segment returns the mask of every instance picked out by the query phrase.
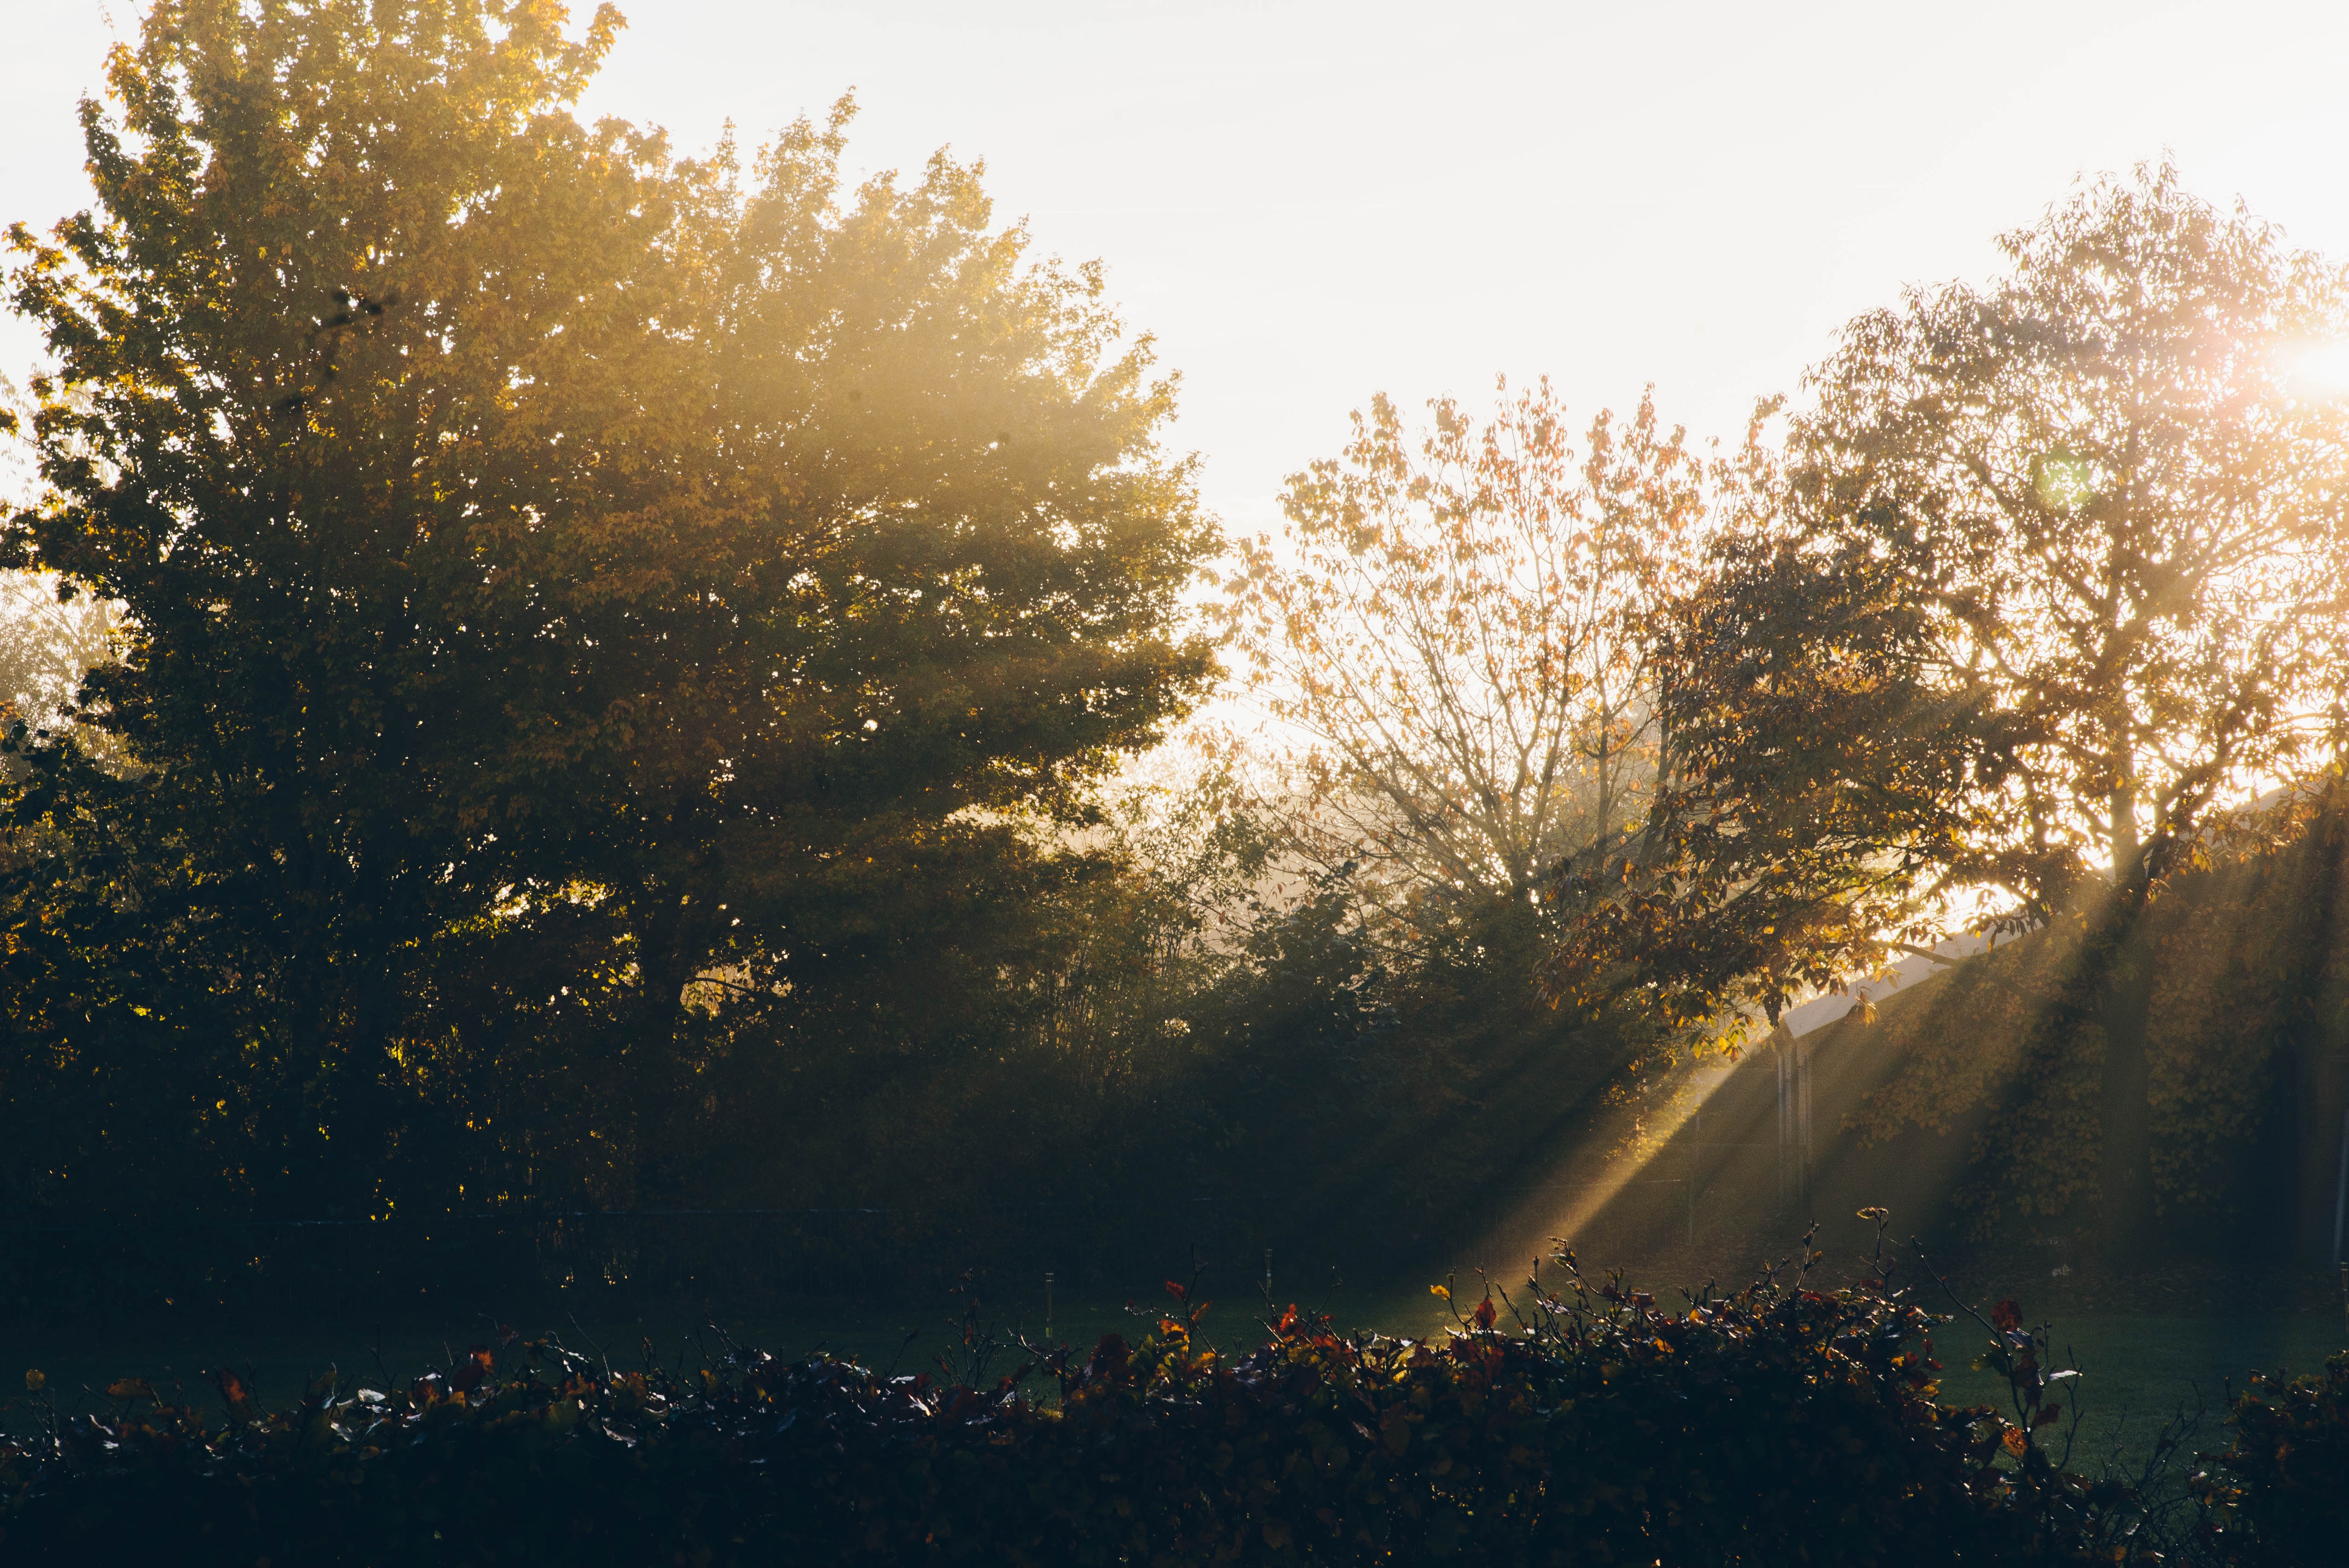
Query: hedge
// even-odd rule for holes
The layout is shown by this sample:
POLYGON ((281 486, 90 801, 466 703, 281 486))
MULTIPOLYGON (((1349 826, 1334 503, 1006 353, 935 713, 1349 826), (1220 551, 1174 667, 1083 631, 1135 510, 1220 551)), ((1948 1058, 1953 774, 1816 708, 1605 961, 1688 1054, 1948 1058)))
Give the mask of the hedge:
POLYGON ((2230 1422, 2235 1432, 2228 1449, 2192 1480, 2204 1511, 2202 1555, 2229 1568, 2288 1568, 2349 1561, 2349 1352, 2330 1357, 2322 1373, 2292 1379, 2255 1374, 2232 1402, 2230 1422))
MULTIPOLYGON (((787 1363, 732 1346, 700 1367, 619 1371, 549 1339, 489 1345, 401 1389, 324 1380, 293 1408, 264 1412, 239 1377, 221 1373, 210 1412, 139 1381, 114 1385, 109 1415, 51 1420, 42 1438, 0 1446, 0 1555, 13 1562, 333 1564, 1128 1563, 1869 1564, 2158 1562, 2131 1488, 2065 1473, 2043 1439, 2064 1414, 2038 1336, 2002 1308, 1989 1355, 2014 1391, 2012 1412, 1939 1404, 1932 1334, 1946 1324, 1881 1272, 1862 1284, 1826 1292, 1775 1273, 1731 1295, 1698 1290, 1670 1310, 1612 1277, 1593 1284, 1567 1255, 1527 1292, 1485 1294, 1438 1342, 1347 1333, 1291 1307, 1242 1354, 1207 1348, 1190 1288, 1133 1344, 1111 1335, 1085 1351, 1046 1347, 1001 1379, 888 1376, 835 1358, 787 1363)), ((2330 1495, 2270 1514, 2253 1472, 2215 1503, 2243 1522, 2206 1540, 2299 1530, 2303 1512, 2340 1508, 2341 1449, 2333 1438, 2330 1495)), ((2323 1488, 2302 1460, 2293 1484, 2323 1488)))

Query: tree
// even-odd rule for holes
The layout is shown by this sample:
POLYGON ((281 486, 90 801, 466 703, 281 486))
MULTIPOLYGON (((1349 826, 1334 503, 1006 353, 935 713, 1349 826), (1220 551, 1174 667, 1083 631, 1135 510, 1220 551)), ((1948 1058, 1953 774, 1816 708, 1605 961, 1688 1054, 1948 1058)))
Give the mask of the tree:
POLYGON ((1243 542, 1223 610, 1276 738, 1289 738, 1275 788, 1292 850, 1328 872, 1360 861, 1360 882, 1406 900, 1504 900, 1526 908, 1559 858, 1638 814, 1651 771, 1653 613, 1687 554, 1702 507, 1696 468, 1678 431, 1663 432, 1647 398, 1628 421, 1599 414, 1580 451, 1547 382, 1519 392, 1480 426, 1446 397, 1431 401, 1431 427, 1414 440, 1390 400, 1377 397, 1341 454, 1291 478, 1283 498, 1286 535, 1243 542))
MULTIPOLYGON (((1213 541, 1185 466, 1156 447, 1173 397, 1105 304, 1100 271, 1027 264, 1021 231, 994 228, 977 170, 936 157, 917 181, 840 189, 844 102, 823 128, 799 123, 744 171, 730 140, 707 160, 677 159, 657 133, 569 112, 621 23, 606 7, 576 36, 535 0, 243 5, 162 3, 109 66, 114 108, 83 106, 98 205, 41 241, 16 228, 13 303, 45 328, 58 372, 35 390, 44 500, 9 523, 7 553, 126 606, 125 656, 84 682, 82 713, 140 764, 106 773, 52 744, 7 808, 12 826, 118 841, 138 890, 81 882, 88 899, 134 898, 156 918, 107 940, 137 945, 179 920, 203 996, 124 995, 148 1030, 235 996, 276 1078, 281 1173, 324 1160, 357 1204, 408 1100, 481 1051, 457 1026, 524 976, 543 1019, 595 1011, 574 1070, 611 1078, 599 1126, 621 1197, 692 1066, 678 1045, 687 988, 720 966, 767 994, 821 959, 823 906, 872 858, 910 865, 969 836, 966 813, 1072 810, 1086 782, 1183 709, 1211 667, 1205 643, 1180 634, 1175 597, 1213 541)), ((44 907, 37 863, 17 885, 20 930, 44 907)))
MULTIPOLYGON (((2112 972, 2126 930, 2170 870, 2190 858, 2221 812, 2337 755, 2349 680, 2349 404, 2307 382, 2304 366, 2349 337, 2349 276, 2240 211, 2227 214, 2188 194, 2167 164, 2098 181, 2000 242, 2013 271, 1987 291, 1955 284, 1858 318, 1807 382, 1811 401, 1793 418, 1782 506, 1758 509, 1715 550, 1718 582, 1697 601, 1667 718, 1706 740, 1688 759, 1699 779, 1662 798, 1651 843, 1706 845, 1708 874, 1688 882, 1689 858, 1669 847, 1644 868, 1648 914, 1619 951, 1685 957, 1674 944, 1723 909, 1813 890, 1862 915, 1791 933, 1812 973, 1884 951, 1896 920, 1986 918, 2016 929, 2080 915, 2097 926, 2064 1010, 2075 1034, 2093 1025, 2103 1052, 2102 1186, 2111 1232, 2126 1249, 2152 1212, 2141 982, 2112 972), (1789 800, 1827 803, 1820 819, 1793 834, 1714 832, 1741 813, 1785 822, 1789 800), (1768 802, 1774 773, 1799 785, 1768 802)), ((1693 990, 1728 991, 1696 969, 1693 990)), ((1806 972, 1778 947, 1780 973, 1806 972)))
POLYGON ((2086 876, 2141 885, 2199 831, 2216 804, 2242 798, 2335 744, 2344 677, 2342 614, 2349 594, 2349 404, 2302 385, 2301 357, 2349 335, 2349 276, 2240 211, 2230 217, 2184 192, 2173 168, 2098 183, 2001 244, 2015 273, 1988 294, 1957 285, 1856 321, 1839 355, 1812 375, 1818 403, 1796 426, 1798 526, 1808 539, 1863 538, 1911 580, 1940 657, 1938 684, 1978 695, 2012 760, 1996 833, 1971 839, 1969 874, 2045 916, 2086 876))
POLYGON ((1542 967, 1552 995, 1588 1011, 1629 1002, 1670 1027, 1734 1042, 1758 1016, 1772 1022, 1796 997, 1875 968, 1889 953, 1938 935, 1951 882, 1946 866, 1967 825, 1964 781, 1981 764, 1977 715, 1969 696, 1934 689, 1931 649, 1908 582, 1864 543, 1843 542, 1827 556, 1783 536, 1785 473, 1757 422, 1741 453, 1716 468, 1713 498, 1719 526, 1704 565, 1660 614, 1666 624, 1652 657, 1656 695, 1655 780, 1642 817, 1588 843, 1557 867, 1556 941, 1542 967))

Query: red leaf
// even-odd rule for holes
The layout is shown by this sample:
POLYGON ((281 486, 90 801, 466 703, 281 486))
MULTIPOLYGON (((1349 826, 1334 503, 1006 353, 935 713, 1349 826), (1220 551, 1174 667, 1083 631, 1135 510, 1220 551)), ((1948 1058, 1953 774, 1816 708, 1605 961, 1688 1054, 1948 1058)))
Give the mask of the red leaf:
POLYGON ((1179 1302, 1188 1299, 1185 1287, 1170 1279, 1164 1282, 1164 1288, 1168 1294, 1179 1302))
POLYGON ((1110 1334, 1102 1336, 1098 1342, 1087 1368, 1088 1376, 1121 1375, 1125 1371, 1130 1352, 1121 1336, 1110 1334))
POLYGON ((1295 1304, 1291 1304, 1284 1313, 1279 1320, 1276 1329, 1278 1335, 1285 1336, 1293 1332, 1299 1320, 1298 1309, 1295 1304))
POLYGON ((1474 1320, 1480 1329, 1492 1329, 1497 1318, 1497 1313, 1489 1295, 1475 1308, 1473 1315, 1474 1320))
POLYGON ((2022 1317, 2018 1305, 2012 1299, 1999 1301, 1993 1308, 1992 1315, 1993 1325, 2002 1331, 2013 1332, 2021 1326, 2022 1317))

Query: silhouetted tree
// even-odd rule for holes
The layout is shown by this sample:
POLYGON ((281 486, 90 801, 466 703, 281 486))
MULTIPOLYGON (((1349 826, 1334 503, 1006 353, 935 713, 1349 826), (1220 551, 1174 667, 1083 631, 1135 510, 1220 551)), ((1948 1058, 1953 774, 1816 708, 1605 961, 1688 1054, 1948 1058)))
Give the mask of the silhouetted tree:
POLYGON ((2013 270, 1988 291, 1954 284, 1855 321, 1794 418, 1781 504, 1754 506, 1715 550, 1717 583, 1698 598, 1665 690, 1666 755, 1682 776, 1614 865, 1580 868, 1576 890, 1602 917, 1585 954, 1650 960, 1699 999, 1784 1000, 1794 981, 1866 965, 1914 926, 1971 917, 2025 926, 2078 913, 2095 925, 2058 1025, 2102 1048, 2101 1186, 2113 1236, 2125 1246, 2145 1235, 2151 1201, 2142 985, 2112 972, 2129 923, 2220 811, 2336 754, 2349 676, 2349 402, 2303 376, 2308 357, 2349 339, 2349 277, 2261 222, 2191 198, 2167 165, 2094 184, 2001 244, 2013 270), (1704 942, 1724 913, 1775 942, 1723 959, 1704 942))
POLYGON ((568 1068, 611 1089, 576 1130, 595 1132, 614 1195, 634 1189, 641 1140, 691 1078, 683 997, 702 975, 769 995, 820 974, 833 908, 873 864, 942 875, 988 833, 968 813, 1052 814, 1185 706, 1210 669, 1205 643, 1181 635, 1175 597, 1213 541, 1185 468, 1154 445, 1173 402, 1103 302, 1100 273, 1028 263, 1020 230, 995 228, 976 170, 938 156, 914 184, 839 188, 844 103, 823 128, 800 123, 743 170, 730 142, 701 161, 674 157, 657 133, 570 112, 620 24, 607 8, 574 39, 550 7, 500 0, 309 5, 160 4, 108 67, 112 106, 83 106, 97 205, 39 240, 17 227, 12 301, 46 331, 58 370, 36 389, 43 500, 6 526, 8 563, 54 571, 126 607, 124 655, 84 684, 82 715, 137 764, 98 769, 70 739, 42 747, 5 811, 22 846, 8 925, 101 995, 57 998, 57 1018, 97 1007, 125 1052, 212 1059, 240 1092, 191 1091, 204 1116, 250 1099, 261 1186, 322 1172, 335 1199, 364 1206, 409 1095, 435 1092, 514 1028, 575 1052, 568 1068))

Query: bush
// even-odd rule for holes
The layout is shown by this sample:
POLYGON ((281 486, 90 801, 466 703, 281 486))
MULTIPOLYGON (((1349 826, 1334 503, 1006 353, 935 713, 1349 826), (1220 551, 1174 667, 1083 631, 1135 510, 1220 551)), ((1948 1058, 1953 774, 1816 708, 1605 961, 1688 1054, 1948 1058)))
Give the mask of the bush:
POLYGON ((2337 1561, 2349 1547, 2349 1352, 2330 1357, 2322 1374, 2286 1379, 2254 1374, 2231 1406, 2232 1442, 2195 1479, 2197 1493, 2207 1510, 2204 1544, 2212 1559, 2231 1568, 2286 1568, 2337 1561))
POLYGON ((891 1377, 829 1358, 790 1365, 739 1349, 694 1372, 616 1372, 549 1341, 481 1349, 398 1391, 320 1384, 294 1409, 264 1414, 237 1378, 222 1377, 219 1421, 135 1381, 114 1386, 115 1415, 53 1423, 44 1439, 0 1449, 5 1552, 13 1561, 328 1563, 1184 1563, 1224 1562, 1721 1564, 2025 1563, 2150 1560, 2126 1542, 2129 1493, 2058 1472, 2023 1422, 1935 1402, 1930 1315, 1885 1279, 1830 1293, 1772 1275, 1729 1297, 1700 1291, 1676 1312, 1612 1279, 1592 1287, 1563 1254, 1564 1274, 1518 1301, 1485 1295, 1441 1343, 1343 1334, 1291 1308, 1244 1355, 1206 1348, 1189 1295, 1135 1345, 1105 1336, 1088 1354, 1056 1348, 992 1382, 977 1357, 960 1377, 891 1377))

